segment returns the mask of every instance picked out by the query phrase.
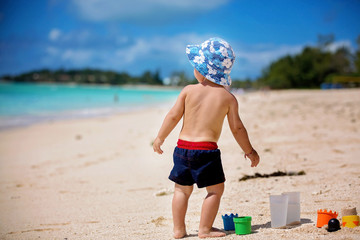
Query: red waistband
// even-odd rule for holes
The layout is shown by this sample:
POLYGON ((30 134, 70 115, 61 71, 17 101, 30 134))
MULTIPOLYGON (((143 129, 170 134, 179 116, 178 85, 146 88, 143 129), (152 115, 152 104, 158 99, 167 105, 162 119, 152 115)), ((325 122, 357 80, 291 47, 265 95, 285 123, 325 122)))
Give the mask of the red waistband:
POLYGON ((179 139, 177 143, 177 147, 180 148, 192 150, 214 150, 218 149, 218 146, 216 142, 192 142, 179 139))

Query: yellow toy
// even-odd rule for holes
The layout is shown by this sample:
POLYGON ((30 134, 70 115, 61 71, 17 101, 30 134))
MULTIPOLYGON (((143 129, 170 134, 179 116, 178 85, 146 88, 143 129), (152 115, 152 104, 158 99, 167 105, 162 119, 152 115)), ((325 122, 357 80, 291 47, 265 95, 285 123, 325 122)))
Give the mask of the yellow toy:
POLYGON ((353 228, 359 226, 359 216, 355 215, 351 215, 349 216, 343 216, 342 219, 342 223, 343 227, 353 228))

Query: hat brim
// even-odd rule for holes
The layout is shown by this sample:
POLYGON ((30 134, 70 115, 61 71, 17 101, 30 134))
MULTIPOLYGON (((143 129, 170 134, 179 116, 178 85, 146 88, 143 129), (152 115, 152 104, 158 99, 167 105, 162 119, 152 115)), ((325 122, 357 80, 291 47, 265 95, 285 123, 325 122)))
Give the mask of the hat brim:
POLYGON ((188 45, 186 48, 186 53, 189 60, 193 67, 202 75, 208 80, 222 86, 230 86, 232 81, 230 75, 228 74, 223 73, 215 75, 213 75, 209 74, 208 68, 206 64, 202 63, 199 63, 199 61, 194 61, 195 59, 199 59, 202 57, 200 53, 201 47, 200 45, 188 45))

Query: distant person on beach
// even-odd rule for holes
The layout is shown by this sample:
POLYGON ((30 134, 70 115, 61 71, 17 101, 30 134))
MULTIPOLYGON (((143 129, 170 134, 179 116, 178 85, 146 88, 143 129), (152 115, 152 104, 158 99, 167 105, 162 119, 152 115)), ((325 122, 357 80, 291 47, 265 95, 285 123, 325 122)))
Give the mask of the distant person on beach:
POLYGON ((119 100, 118 94, 116 93, 115 93, 114 97, 114 101, 116 104, 119 100))
POLYGON ((226 236, 225 232, 212 227, 217 214, 224 189, 225 176, 223 171, 220 154, 217 143, 220 136, 224 120, 226 116, 233 135, 239 145, 251 161, 251 166, 256 167, 261 159, 250 143, 247 132, 239 116, 237 99, 225 88, 231 84, 230 71, 235 59, 234 53, 230 45, 225 41, 219 38, 212 38, 199 45, 189 45, 186 49, 187 56, 194 67, 194 75, 199 83, 187 86, 181 91, 175 104, 166 116, 153 145, 154 152, 163 153, 161 146, 167 137, 183 117, 183 124, 173 156, 174 166, 168 178, 176 183, 172 203, 172 209, 175 238, 182 238, 186 236, 185 217, 189 198, 193 190, 194 182, 200 188, 206 187, 207 195, 203 202, 198 233, 199 238, 226 236))

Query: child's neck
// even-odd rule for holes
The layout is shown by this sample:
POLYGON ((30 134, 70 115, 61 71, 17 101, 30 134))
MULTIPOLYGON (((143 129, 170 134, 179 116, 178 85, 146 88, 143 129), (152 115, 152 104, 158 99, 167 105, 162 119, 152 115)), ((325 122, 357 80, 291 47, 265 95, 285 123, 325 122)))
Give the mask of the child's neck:
POLYGON ((206 79, 199 84, 202 84, 204 86, 218 87, 222 87, 223 89, 223 86, 212 82, 206 79))

